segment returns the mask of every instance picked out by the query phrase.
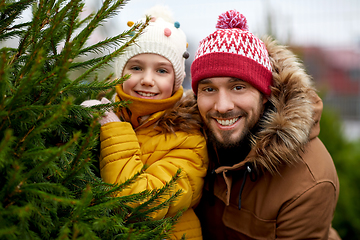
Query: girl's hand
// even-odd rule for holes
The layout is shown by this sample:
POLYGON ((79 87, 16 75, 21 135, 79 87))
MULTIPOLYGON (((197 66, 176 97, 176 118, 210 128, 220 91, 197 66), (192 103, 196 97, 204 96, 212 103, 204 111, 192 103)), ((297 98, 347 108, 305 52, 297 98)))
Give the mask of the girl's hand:
MULTIPOLYGON (((105 114, 99 121, 99 122, 101 125, 101 126, 107 123, 114 122, 121 122, 121 121, 115 113, 111 110, 109 111, 107 111, 103 114, 105 114)), ((104 98, 103 97, 101 101, 97 100, 88 100, 81 103, 81 106, 85 107, 89 107, 101 104, 104 104, 111 103, 108 99, 104 98)))

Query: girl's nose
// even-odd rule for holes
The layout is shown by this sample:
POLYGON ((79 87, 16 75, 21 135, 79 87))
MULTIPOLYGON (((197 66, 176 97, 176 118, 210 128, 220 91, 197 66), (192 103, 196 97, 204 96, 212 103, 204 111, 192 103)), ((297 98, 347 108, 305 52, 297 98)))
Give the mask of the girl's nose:
POLYGON ((141 83, 143 85, 150 86, 154 86, 154 81, 153 77, 154 77, 152 73, 149 71, 145 71, 142 78, 141 83))

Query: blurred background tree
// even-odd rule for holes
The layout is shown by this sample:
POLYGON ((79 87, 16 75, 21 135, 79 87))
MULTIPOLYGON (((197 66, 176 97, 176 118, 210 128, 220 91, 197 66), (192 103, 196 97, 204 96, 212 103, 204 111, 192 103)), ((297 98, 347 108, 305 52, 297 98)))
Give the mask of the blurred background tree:
POLYGON ((342 239, 353 240, 359 239, 360 233, 360 207, 359 203, 360 195, 360 190, 358 186, 360 179, 359 169, 360 169, 360 140, 349 140, 345 137, 340 115, 337 110, 326 107, 325 106, 320 123, 321 129, 319 137, 323 142, 329 151, 334 161, 340 181, 340 192, 333 222, 333 226, 338 232, 342 239))

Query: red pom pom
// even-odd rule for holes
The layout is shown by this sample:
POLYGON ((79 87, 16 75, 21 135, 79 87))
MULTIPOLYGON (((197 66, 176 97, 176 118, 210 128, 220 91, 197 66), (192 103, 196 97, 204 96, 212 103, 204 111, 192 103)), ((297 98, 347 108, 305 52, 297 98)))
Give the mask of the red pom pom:
POLYGON ((238 28, 242 30, 248 31, 249 29, 248 24, 247 26, 247 21, 244 15, 235 10, 230 10, 220 15, 217 22, 216 27, 217 29, 221 29, 238 28))

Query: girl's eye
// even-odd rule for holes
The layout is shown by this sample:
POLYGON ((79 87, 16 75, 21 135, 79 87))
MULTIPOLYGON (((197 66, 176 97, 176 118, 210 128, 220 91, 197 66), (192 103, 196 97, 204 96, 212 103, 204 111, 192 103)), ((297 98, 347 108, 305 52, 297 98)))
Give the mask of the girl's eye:
POLYGON ((134 66, 130 68, 132 69, 130 70, 139 71, 142 69, 138 66, 134 66))
POLYGON ((169 72, 165 69, 159 69, 158 72, 161 73, 166 73, 169 72))

